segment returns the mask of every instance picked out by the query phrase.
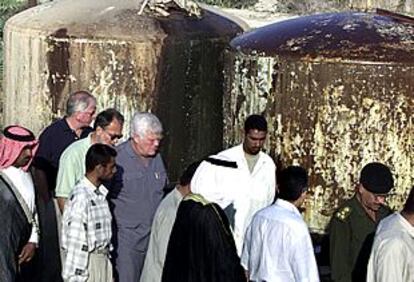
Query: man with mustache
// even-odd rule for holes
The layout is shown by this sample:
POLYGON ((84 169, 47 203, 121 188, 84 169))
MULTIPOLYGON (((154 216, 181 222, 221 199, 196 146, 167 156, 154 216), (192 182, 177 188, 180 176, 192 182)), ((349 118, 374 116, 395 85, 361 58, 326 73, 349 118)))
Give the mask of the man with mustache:
POLYGON ((122 138, 122 129, 124 121, 124 116, 115 109, 106 109, 98 114, 94 123, 94 131, 87 137, 71 144, 63 153, 60 159, 56 188, 56 195, 61 212, 63 212, 65 202, 76 183, 78 181, 84 176, 85 170, 85 157, 88 149, 94 144, 99 143, 114 146, 118 140, 122 138))
POLYGON ((204 161, 197 170, 192 181, 192 186, 196 187, 192 192, 200 194, 209 201, 219 204, 226 214, 233 230, 233 234, 239 256, 241 255, 244 236, 246 230, 254 214, 259 210, 270 205, 274 200, 276 185, 275 177, 276 175, 276 167, 271 157, 262 151, 267 135, 267 122, 263 116, 254 114, 247 118, 244 125, 244 139, 242 143, 221 152, 211 158, 210 161, 204 161))
POLYGON ((76 185, 71 192, 67 201, 63 215, 62 224, 62 246, 65 256, 62 275, 65 281, 76 281, 81 282, 88 281, 113 282, 112 270, 112 266, 109 259, 109 254, 112 231, 112 219, 106 198, 108 191, 103 183, 111 179, 116 171, 116 166, 115 161, 116 153, 115 149, 110 146, 98 143, 91 146, 88 150, 85 159, 86 174, 76 185))
POLYGON ((344 202, 334 214, 329 227, 331 274, 333 281, 341 281, 345 282, 356 281, 365 281, 367 267, 376 227, 379 221, 391 213, 391 211, 385 204, 385 199, 394 184, 392 175, 388 167, 381 163, 373 162, 364 166, 361 172, 359 182, 356 187, 356 191, 354 197, 344 202))
POLYGON ((0 250, 0 280, 9 282, 25 280, 19 274, 19 269, 24 268, 25 264, 33 258, 38 242, 38 222, 36 213, 35 198, 35 191, 31 175, 28 170, 38 146, 38 142, 33 133, 25 128, 17 125, 13 125, 5 128, 0 139, 0 250))

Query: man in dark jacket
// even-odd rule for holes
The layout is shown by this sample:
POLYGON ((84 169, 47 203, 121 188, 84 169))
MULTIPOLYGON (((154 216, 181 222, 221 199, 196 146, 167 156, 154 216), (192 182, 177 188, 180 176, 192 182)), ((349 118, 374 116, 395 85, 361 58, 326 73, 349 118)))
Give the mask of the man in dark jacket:
POLYGON ((372 245, 376 227, 379 221, 391 213, 390 209, 384 205, 386 196, 394 185, 392 175, 388 167, 380 163, 373 162, 368 164, 362 169, 359 182, 357 186, 355 195, 344 203, 334 214, 330 224, 330 255, 332 278, 335 281, 347 282, 354 281, 365 281, 367 267, 372 245))

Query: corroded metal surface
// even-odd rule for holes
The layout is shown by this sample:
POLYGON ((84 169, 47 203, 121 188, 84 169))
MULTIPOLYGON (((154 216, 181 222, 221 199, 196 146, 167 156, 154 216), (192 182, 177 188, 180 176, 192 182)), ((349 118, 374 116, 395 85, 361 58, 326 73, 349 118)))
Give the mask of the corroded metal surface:
POLYGON ((351 8, 364 10, 369 9, 377 8, 380 7, 384 9, 390 10, 401 13, 407 13, 412 15, 414 10, 414 2, 411 0, 347 0, 347 6, 351 8))
MULTIPOLYGON (((297 58, 284 54, 268 56, 235 51, 226 54, 228 64, 226 85, 227 89, 224 106, 225 128, 225 145, 231 145, 241 140, 240 131, 243 121, 248 114, 260 112, 264 114, 269 122, 270 139, 266 145, 267 151, 284 166, 295 164, 302 164, 308 169, 310 177, 310 196, 305 205, 305 218, 314 232, 323 233, 331 215, 338 205, 353 194, 360 171, 365 164, 372 161, 381 161, 390 166, 396 181, 392 196, 388 198, 388 202, 393 208, 400 209, 414 181, 412 172, 414 167, 413 146, 414 126, 413 122, 414 100, 414 54, 405 63, 392 61, 384 62, 349 59, 345 55, 334 61, 319 55, 318 60, 308 60, 307 56, 297 58)), ((255 44, 259 44, 262 37, 252 38, 255 44)), ((249 45, 240 51, 251 50, 249 45)), ((278 54, 279 49, 275 49, 271 54, 278 54)), ((232 43, 239 42, 237 37, 232 43)))
POLYGON ((165 127, 163 151, 173 181, 187 163, 220 149, 222 145, 222 72, 223 68, 222 51, 228 43, 241 29, 232 21, 204 10, 200 18, 190 16, 176 6, 168 6, 169 17, 156 16, 147 12, 138 16, 139 5, 133 0, 118 1, 114 0, 62 0, 35 7, 15 16, 8 21, 5 29, 6 67, 5 75, 4 124, 21 123, 38 132, 53 119, 63 115, 64 105, 69 93, 81 89, 87 89, 97 97, 98 111, 111 106, 117 108, 126 116, 125 135, 129 132, 129 123, 134 111, 152 111, 159 116, 165 127))
POLYGON ((412 54, 414 50, 414 27, 411 21, 373 13, 344 12, 340 13, 319 14, 301 17, 269 25, 244 34, 233 40, 231 45, 247 54, 254 52, 271 56, 278 55, 313 60, 342 59, 375 62, 399 62, 403 63, 414 62, 412 54))

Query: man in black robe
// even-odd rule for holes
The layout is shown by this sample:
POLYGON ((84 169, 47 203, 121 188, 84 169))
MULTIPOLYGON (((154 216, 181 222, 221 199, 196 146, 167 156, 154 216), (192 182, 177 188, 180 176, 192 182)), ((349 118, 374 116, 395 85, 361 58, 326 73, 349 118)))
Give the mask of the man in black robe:
POLYGON ((163 270, 162 278, 162 282, 209 282, 213 281, 218 282, 232 282, 247 281, 239 259, 233 237, 230 229, 228 220, 222 209, 216 203, 211 203, 204 199, 201 195, 195 194, 190 194, 181 202, 177 212, 176 220, 173 227, 168 245, 166 258, 163 270))
POLYGON ((30 261, 34 255, 38 239, 37 226, 37 221, 35 215, 35 196, 33 184, 28 168, 32 160, 33 156, 38 144, 32 132, 20 126, 10 126, 4 129, 3 136, 0 137, 0 243, 0 281, 4 282, 25 281, 29 281, 19 276, 19 269, 24 268, 26 263, 30 261))

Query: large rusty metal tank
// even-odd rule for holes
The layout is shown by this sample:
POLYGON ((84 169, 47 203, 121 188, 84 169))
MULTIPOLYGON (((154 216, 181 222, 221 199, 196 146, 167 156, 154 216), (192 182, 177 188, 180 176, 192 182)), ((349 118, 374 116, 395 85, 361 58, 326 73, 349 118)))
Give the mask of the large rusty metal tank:
POLYGON ((55 118, 64 115, 65 102, 69 94, 76 90, 87 89, 97 96, 98 110, 114 106, 126 116, 125 135, 129 134, 129 122, 135 111, 152 111, 162 120, 165 130, 163 153, 173 181, 180 172, 183 166, 196 159, 218 150, 222 147, 222 101, 223 63, 222 52, 232 38, 243 30, 236 23, 229 19, 207 10, 194 8, 199 15, 195 15, 172 2, 146 9, 140 15, 141 1, 131 0, 60 0, 41 5, 25 11, 13 17, 5 25, 5 66, 3 108, 3 124, 18 123, 26 125, 37 133, 55 118))
POLYGON ((362 167, 370 161, 380 161, 390 166, 395 178, 395 187, 387 202, 394 208, 400 208, 414 182, 413 168, 414 164, 413 146, 414 128, 413 122, 414 86, 414 26, 411 19, 382 11, 374 13, 347 12, 311 15, 288 20, 263 27, 237 37, 230 43, 234 50, 229 54, 226 85, 228 94, 225 98, 224 114, 225 120, 225 142, 229 145, 241 140, 240 129, 246 116, 252 113, 262 113, 268 118, 270 138, 267 147, 268 151, 284 165, 302 164, 310 171, 310 197, 306 203, 305 218, 314 232, 323 233, 335 208, 344 200, 352 195, 362 167))

